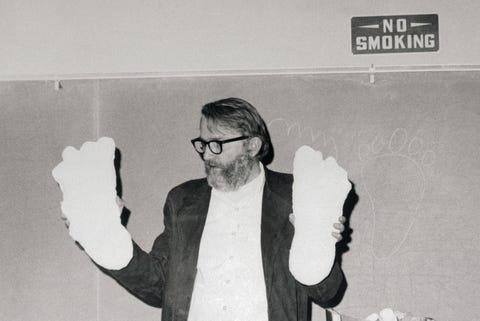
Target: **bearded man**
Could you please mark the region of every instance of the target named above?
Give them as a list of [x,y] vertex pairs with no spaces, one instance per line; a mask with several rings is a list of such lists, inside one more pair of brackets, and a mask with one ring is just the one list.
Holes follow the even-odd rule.
[[[265,122],[254,107],[246,101],[238,98],[229,98],[207,104],[201,109],[200,136],[190,141],[204,163],[206,178],[188,181],[172,189],[168,194],[164,208],[164,232],[156,238],[151,252],[144,252],[121,227],[109,240],[119,237],[117,241],[97,252],[99,244],[106,244],[104,233],[96,239],[70,231],[72,236],[83,245],[86,251],[99,266],[129,291],[147,304],[162,308],[162,321],[212,321],[216,320],[261,321],[307,321],[308,301],[311,299],[323,306],[328,306],[329,302],[337,293],[345,277],[333,256],[322,258],[322,252],[310,249],[316,242],[297,234],[296,250],[292,249],[295,229],[292,220],[292,193],[293,175],[270,171],[266,166],[273,159],[273,149]],[[315,257],[333,262],[327,264],[327,273],[303,281],[291,270],[293,266],[310,270],[309,259]],[[66,194],[67,184],[62,181],[61,169],[54,175],[65,193],[62,208],[66,216],[75,212],[75,205],[70,206]],[[340,240],[345,220],[342,215],[327,238]],[[113,253],[121,258],[113,264],[103,260],[105,253]],[[304,218],[303,226],[315,227],[315,218],[312,223]],[[339,195],[342,206],[348,189]],[[113,222],[97,230],[113,229]],[[89,224],[99,224],[92,218]]]

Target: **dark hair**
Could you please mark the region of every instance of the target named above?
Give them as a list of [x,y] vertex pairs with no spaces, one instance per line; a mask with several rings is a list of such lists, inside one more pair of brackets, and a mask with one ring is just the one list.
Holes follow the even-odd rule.
[[265,122],[253,105],[243,99],[235,98],[228,98],[209,103],[203,106],[201,112],[209,124],[212,123],[223,127],[240,131],[242,135],[255,136],[260,138],[262,142],[262,145],[257,155],[257,159],[261,161],[264,165],[268,165],[273,159],[273,148],[268,130]]

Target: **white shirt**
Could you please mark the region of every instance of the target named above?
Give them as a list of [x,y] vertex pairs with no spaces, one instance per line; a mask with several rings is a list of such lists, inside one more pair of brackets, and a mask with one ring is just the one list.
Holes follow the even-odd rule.
[[260,235],[263,188],[265,181],[264,169],[260,163],[261,172],[256,178],[236,191],[232,192],[223,192],[213,189],[211,195],[209,208],[201,240],[197,267],[197,271],[188,320],[193,321],[268,321],[268,309],[261,251],[261,239]]

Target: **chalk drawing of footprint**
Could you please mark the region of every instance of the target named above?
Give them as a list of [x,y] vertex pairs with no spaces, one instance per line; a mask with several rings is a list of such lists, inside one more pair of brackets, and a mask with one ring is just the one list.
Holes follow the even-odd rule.
[[417,212],[423,200],[427,181],[424,169],[434,163],[435,155],[432,150],[425,150],[423,141],[419,137],[414,137],[409,140],[406,130],[398,127],[393,133],[387,143],[382,138],[376,138],[369,144],[360,145],[358,150],[361,163],[361,175],[362,183],[371,203],[373,211],[373,228],[372,245],[374,256],[378,259],[388,258],[396,253],[404,243],[414,223]]

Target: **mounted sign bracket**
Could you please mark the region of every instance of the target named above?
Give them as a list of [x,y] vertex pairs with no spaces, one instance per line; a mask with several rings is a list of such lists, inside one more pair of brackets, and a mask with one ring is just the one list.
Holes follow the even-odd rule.
[[371,64],[369,68],[369,80],[371,84],[374,84],[375,82],[375,65],[373,64]]

